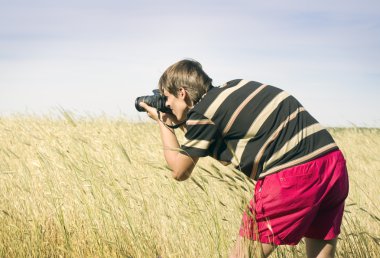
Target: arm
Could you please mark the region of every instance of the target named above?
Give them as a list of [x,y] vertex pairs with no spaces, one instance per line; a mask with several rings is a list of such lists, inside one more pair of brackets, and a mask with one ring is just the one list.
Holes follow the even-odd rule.
[[192,157],[185,155],[180,152],[180,147],[177,139],[173,129],[166,127],[163,122],[159,121],[160,132],[164,150],[164,156],[168,165],[172,170],[174,178],[179,181],[186,180],[190,175],[198,160],[198,157]]
[[160,130],[161,138],[163,144],[165,160],[172,171],[173,178],[180,181],[186,180],[190,175],[198,160],[198,157],[192,157],[185,155],[180,152],[180,146],[174,131],[175,130],[165,126],[165,124],[171,124],[174,119],[167,114],[162,114],[162,121],[158,120],[157,110],[154,108],[149,106],[144,103],[139,104],[147,111],[149,116],[153,119],[158,122]]

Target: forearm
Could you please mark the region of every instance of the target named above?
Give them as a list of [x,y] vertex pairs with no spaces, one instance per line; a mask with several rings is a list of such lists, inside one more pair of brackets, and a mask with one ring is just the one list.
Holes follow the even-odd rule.
[[189,177],[194,167],[198,160],[198,157],[191,157],[181,153],[179,144],[176,136],[173,129],[169,128],[161,121],[159,121],[160,132],[163,145],[164,156],[168,165],[172,171],[172,174],[175,179],[180,181],[185,180]]
[[158,121],[158,122],[160,129],[161,138],[163,146],[163,150],[165,159],[168,165],[171,169],[174,169],[177,156],[179,153],[179,147],[180,147],[176,136],[174,130],[166,126],[165,125],[162,121]]
[[[149,106],[145,103],[141,102],[140,105],[147,111],[149,116],[153,119],[158,122],[162,141],[165,160],[172,171],[173,177],[177,180],[183,180],[187,179],[190,175],[194,167],[198,160],[198,157],[192,157],[184,154],[180,152],[180,146],[177,139],[173,129],[166,125],[171,125],[173,121],[177,121],[173,115],[162,114],[154,108]],[[184,125],[182,129],[187,130]]]

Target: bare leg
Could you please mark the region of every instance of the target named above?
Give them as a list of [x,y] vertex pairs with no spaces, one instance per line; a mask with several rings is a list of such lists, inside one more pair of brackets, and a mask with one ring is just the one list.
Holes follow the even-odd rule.
[[317,239],[305,238],[306,242],[306,247],[307,257],[310,258],[332,258],[334,257],[336,248],[337,240],[336,238],[331,240],[325,240]]
[[273,252],[276,247],[275,245],[262,243],[261,246],[262,244],[262,257],[269,257],[269,255]]
[[276,247],[275,245],[268,244],[256,242],[242,237],[238,236],[235,246],[232,251],[230,255],[230,258],[241,258],[260,257],[268,257]]

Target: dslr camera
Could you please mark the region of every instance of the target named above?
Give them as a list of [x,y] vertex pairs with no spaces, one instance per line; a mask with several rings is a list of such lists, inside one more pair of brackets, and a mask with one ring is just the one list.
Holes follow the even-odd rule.
[[155,108],[159,111],[166,113],[172,114],[172,113],[171,109],[166,107],[165,105],[166,101],[166,96],[160,94],[159,90],[155,89],[154,91],[153,89],[153,95],[149,95],[145,96],[137,97],[135,101],[135,107],[139,112],[143,112],[146,110],[140,106],[138,103],[143,102],[150,106]]

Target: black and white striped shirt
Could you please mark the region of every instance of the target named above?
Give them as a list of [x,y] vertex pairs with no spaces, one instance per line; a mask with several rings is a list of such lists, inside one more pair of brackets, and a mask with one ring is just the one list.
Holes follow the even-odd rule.
[[231,81],[220,87],[214,87],[206,93],[203,97],[188,113],[186,139],[185,143],[181,147],[181,151],[190,156],[202,157],[211,156],[220,161],[231,163],[245,174],[255,180],[287,168],[309,161],[338,148],[330,134],[311,116],[293,96],[278,88],[252,81],[238,79]]

